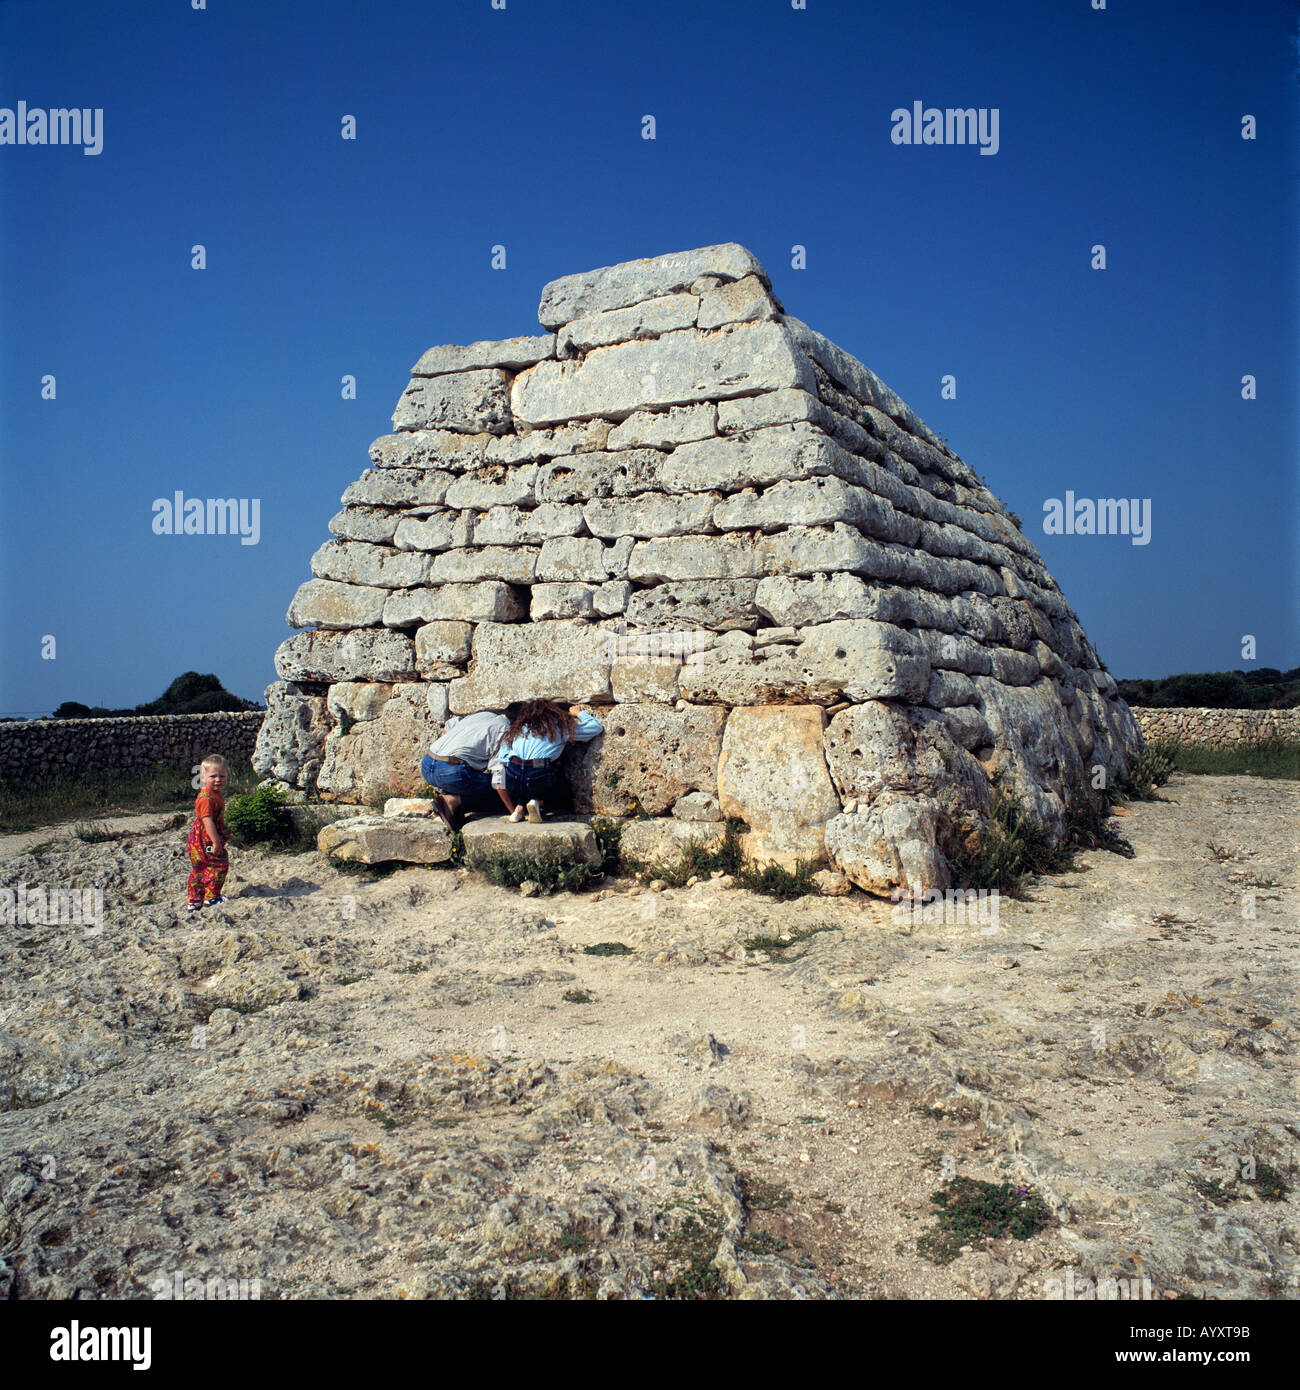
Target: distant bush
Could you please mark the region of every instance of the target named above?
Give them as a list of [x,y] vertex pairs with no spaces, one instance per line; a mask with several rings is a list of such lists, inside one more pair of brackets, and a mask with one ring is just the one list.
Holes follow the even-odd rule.
[[256,702],[243,699],[225,690],[217,676],[190,671],[175,678],[159,698],[130,708],[111,709],[99,706],[92,707],[76,701],[66,701],[54,710],[51,717],[57,719],[88,718],[115,718],[157,715],[173,715],[257,711],[264,707]]
[[1300,667],[1284,672],[1274,668],[1261,668],[1256,670],[1203,673],[1182,673],[1157,680],[1143,679],[1118,681],[1120,696],[1129,704],[1154,708],[1236,708],[1247,709],[1292,708],[1300,705]]

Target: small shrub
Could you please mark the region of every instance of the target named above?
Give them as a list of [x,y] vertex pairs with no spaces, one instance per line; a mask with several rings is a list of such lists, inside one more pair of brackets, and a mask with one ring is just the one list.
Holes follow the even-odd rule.
[[298,839],[298,832],[283,791],[275,786],[266,785],[234,798],[226,811],[226,822],[235,844],[245,847],[258,843],[286,845]]
[[1121,786],[1121,793],[1138,800],[1157,800],[1156,788],[1165,784],[1175,769],[1178,747],[1177,743],[1162,743],[1146,746]]
[[741,868],[737,876],[739,884],[747,889],[780,899],[789,899],[819,892],[812,882],[812,875],[828,865],[825,856],[820,856],[812,860],[797,858],[795,871],[791,872],[774,861],[761,864],[747,862]]
[[988,1240],[1006,1235],[1024,1241],[1052,1223],[1052,1216],[1041,1196],[1026,1185],[996,1184],[959,1176],[948,1181],[943,1188],[931,1195],[931,1202],[940,1209],[935,1227],[917,1238],[917,1252],[935,1264],[948,1264],[958,1257],[964,1244],[982,1250]]
[[616,956],[629,955],[634,953],[633,949],[620,942],[603,942],[584,947],[584,954],[595,956]]

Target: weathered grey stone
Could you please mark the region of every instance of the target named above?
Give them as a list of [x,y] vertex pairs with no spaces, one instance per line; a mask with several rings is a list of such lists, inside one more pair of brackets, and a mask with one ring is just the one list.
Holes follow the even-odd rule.
[[480,623],[474,631],[470,674],[449,684],[450,711],[460,714],[483,709],[502,709],[513,701],[544,698],[575,702],[610,699],[609,661],[603,656],[607,632],[582,621],[548,621],[524,625]]
[[663,658],[633,658],[615,661],[611,666],[611,689],[616,703],[634,703],[655,702],[674,704],[678,697],[678,674],[681,662]]
[[297,591],[287,613],[288,624],[293,628],[314,627],[334,629],[347,629],[380,625],[384,603],[390,590],[347,584],[330,580],[313,579],[303,583]]
[[396,513],[378,508],[362,506],[346,506],[329,521],[329,529],[332,534],[342,539],[364,541],[376,544],[386,544],[391,542],[399,519]]
[[556,340],[553,334],[525,336],[502,340],[484,340],[466,346],[450,345],[435,346],[426,351],[412,369],[412,376],[417,377],[464,372],[486,368],[500,368],[518,370],[554,355]]
[[391,696],[393,688],[391,684],[374,682],[344,682],[332,684],[328,689],[326,697],[326,707],[336,722],[363,722],[377,718]]
[[593,596],[595,613],[599,616],[612,616],[620,614],[626,610],[631,592],[631,584],[624,580],[609,580],[594,587]]
[[633,498],[601,498],[587,502],[581,511],[587,527],[592,534],[603,539],[615,539],[623,536],[646,537],[677,536],[710,532],[715,529],[711,518],[722,494],[713,492],[694,494],[643,493]]
[[444,429],[433,429],[381,436],[372,443],[369,451],[371,460],[376,468],[396,468],[442,471],[458,471],[482,461],[491,436],[486,433],[468,435]]
[[556,819],[549,819],[540,823],[510,823],[495,819],[471,819],[462,827],[466,864],[472,868],[480,855],[508,852],[530,853],[543,846],[570,849],[580,858],[593,865],[602,863],[602,855],[591,825],[583,821]]
[[403,393],[392,416],[396,431],[440,429],[469,434],[485,433],[502,434],[511,427],[510,376],[499,368],[430,377],[414,377]]
[[756,276],[750,275],[706,292],[700,297],[698,315],[695,321],[700,329],[716,328],[725,324],[776,319],[780,313],[780,305],[772,295],[768,286]]
[[852,486],[833,476],[799,481],[779,482],[759,492],[749,489],[727,497],[712,510],[713,522],[719,530],[754,529],[773,531],[790,526],[827,525],[841,521],[864,528],[872,512],[890,506],[862,489]]
[[409,627],[434,621],[459,620],[470,622],[511,622],[521,620],[527,614],[527,605],[519,590],[502,581],[489,580],[475,583],[451,583],[429,588],[419,588],[394,592],[385,604],[383,620],[388,627]]
[[738,280],[753,273],[764,285],[771,283],[761,265],[747,249],[732,242],[714,246],[626,262],[552,280],[543,289],[538,315],[540,324],[553,330],[583,315],[640,303],[644,300],[688,290],[700,276],[714,276],[720,281]]
[[755,578],[764,571],[755,545],[749,538],[728,535],[711,537],[689,535],[636,541],[628,562],[628,579],[642,583],[661,583],[671,580]]
[[808,359],[797,350],[779,323],[733,324],[707,333],[688,328],[658,338],[594,349],[581,361],[540,363],[514,379],[509,405],[516,419],[539,426],[599,415],[620,421],[640,408],[692,403],[787,387],[812,388],[814,379]]
[[723,817],[742,817],[751,829],[740,837],[742,848],[757,861],[774,861],[793,871],[799,858],[814,859],[824,851],[823,825],[841,810],[823,755],[824,711],[810,704],[768,705],[733,708],[727,720],[718,767],[718,794]]
[[580,506],[544,502],[530,510],[519,510],[510,507],[494,506],[477,519],[474,526],[474,544],[478,546],[514,546],[540,543],[551,538],[576,535],[583,526],[583,512]]
[[417,630],[415,638],[415,653],[417,670],[426,679],[454,679],[464,674],[463,668],[470,658],[473,627],[469,622],[450,620],[429,622]]
[[749,650],[726,643],[691,657],[682,669],[678,684],[684,698],[694,701],[716,701],[730,705],[772,703],[796,699],[826,706],[846,697],[851,700],[892,699],[915,702],[923,697],[929,682],[930,664],[910,634],[891,625],[860,619],[823,624],[804,629],[799,645],[774,644]]
[[673,867],[692,841],[709,851],[721,845],[725,835],[725,827],[719,823],[681,821],[656,817],[648,819],[629,819],[623,823],[620,838],[620,857],[626,864],[643,863],[649,866]]
[[556,355],[560,359],[570,358],[588,349],[639,339],[657,338],[665,333],[694,326],[700,302],[699,297],[689,294],[675,294],[652,299],[620,309],[611,309],[583,315],[558,329]]
[[277,673],[283,680],[300,682],[393,681],[409,680],[415,675],[413,644],[409,636],[384,628],[369,628],[343,632],[300,632],[289,638],[276,650],[275,663]]
[[530,619],[535,622],[550,619],[586,618],[595,615],[595,586],[583,583],[536,583],[531,590]]
[[447,509],[422,518],[406,517],[399,522],[394,533],[394,544],[397,549],[424,553],[448,550],[469,544],[472,533],[472,522],[469,517]]
[[261,778],[273,778],[294,787],[308,788],[313,785],[319,769],[329,725],[325,697],[306,693],[294,682],[275,681],[267,687],[264,695],[267,711],[259,729],[255,749],[251,759],[253,768]]
[[678,799],[690,791],[716,792],[717,766],[726,711],[717,707],[688,706],[678,709],[654,702],[619,704],[600,714],[606,730],[601,737],[569,753],[566,773],[573,791],[575,809],[583,813],[621,814],[635,801],[651,816],[663,816]]
[[626,497],[654,489],[669,455],[659,450],[647,449],[629,449],[610,453],[602,451],[550,462],[540,469],[537,484],[537,497],[544,502],[582,502],[599,497]]
[[951,875],[945,855],[936,847],[941,815],[929,800],[890,792],[860,815],[839,814],[827,822],[824,829],[824,845],[833,865],[858,887],[879,896],[889,896],[897,887],[921,891],[944,890],[951,886]]
[[451,859],[451,835],[444,822],[439,818],[393,817],[366,815],[336,821],[322,828],[317,839],[318,852],[343,860],[371,864],[391,862],[430,864],[445,862]]
[[386,799],[382,813],[387,817],[403,817],[408,816],[429,817],[437,814],[431,799],[424,797],[397,797]]
[[441,505],[445,496],[446,490],[456,475],[448,471],[411,468],[369,468],[344,491],[341,500],[344,506],[361,506],[365,505],[400,508],[408,508],[419,505]]
[[362,542],[330,541],[322,545],[311,558],[311,569],[314,576],[350,584],[391,589],[416,586],[425,582],[428,576],[432,557],[427,554],[401,551]]
[[581,582],[602,583],[610,579],[623,579],[627,577],[629,559],[636,541],[625,536],[609,545],[594,537],[564,537],[543,541],[537,562],[536,579],[541,582]]
[[764,429],[736,437],[709,439],[677,447],[656,471],[652,485],[666,491],[703,491],[714,489],[729,493],[779,482],[835,474],[850,459],[843,449],[821,431],[803,421]]
[[662,449],[715,436],[719,408],[710,401],[695,405],[674,407],[659,411],[636,411],[609,432],[607,444],[609,450],[643,447]]
[[757,628],[762,619],[755,595],[760,582],[752,579],[705,580],[667,582],[631,592],[627,606],[627,621],[637,628],[707,628],[717,631]]
[[549,429],[533,429],[521,434],[509,434],[491,438],[486,447],[485,461],[490,464],[500,463],[510,465],[536,462],[605,448],[611,426],[607,420],[593,419],[581,423]]
[[797,627],[824,622],[863,617],[878,617],[873,590],[858,576],[847,573],[819,573],[807,578],[794,578],[785,575],[771,576],[758,581],[753,602],[758,611],[779,625],[793,625]]
[[537,501],[535,488],[538,470],[536,464],[513,466],[495,464],[465,473],[446,490],[446,506],[454,508],[471,508],[482,510],[498,506],[531,506]]
[[702,791],[686,793],[673,804],[672,814],[675,819],[688,822],[716,822],[722,819],[719,800],[713,793]]
[[445,584],[467,584],[493,579],[518,584],[531,583],[535,576],[539,549],[500,545],[472,550],[461,549],[445,551],[434,557],[430,575],[432,581]]
[[759,395],[720,402],[717,407],[717,431],[723,435],[731,435],[785,423],[806,422],[823,427],[830,413],[817,397],[804,389],[784,388]]
[[324,757],[316,788],[323,800],[371,803],[381,797],[415,795],[424,785],[419,761],[440,731],[436,711],[429,706],[427,687],[417,682],[395,684],[375,718],[354,724],[346,735],[338,727],[326,739]]

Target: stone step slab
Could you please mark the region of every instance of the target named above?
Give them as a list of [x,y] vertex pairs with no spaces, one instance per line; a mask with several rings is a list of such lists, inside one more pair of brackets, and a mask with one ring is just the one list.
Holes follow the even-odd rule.
[[609,431],[607,447],[610,451],[643,447],[663,449],[712,437],[717,433],[717,422],[720,408],[710,401],[696,405],[670,407],[664,410],[635,412]]
[[657,338],[594,349],[579,361],[543,362],[516,377],[510,393],[510,409],[515,419],[538,426],[599,416],[621,421],[639,409],[715,400],[785,387],[813,387],[812,367],[779,323],[735,324],[706,332],[686,328]]
[[549,329],[557,329],[582,315],[615,309],[686,290],[703,275],[715,277],[721,282],[738,280],[753,274],[766,286],[771,283],[761,265],[749,250],[733,242],[632,261],[554,279],[544,286],[538,312],[539,323]]
[[356,585],[321,579],[313,579],[303,583],[296,592],[287,613],[288,626],[299,628],[354,629],[381,625],[385,601],[390,591],[382,588]]
[[542,698],[559,700],[571,703],[607,702],[611,696],[607,645],[609,633],[587,622],[558,620],[524,624],[481,623],[474,629],[471,666],[467,676],[450,681],[449,694],[451,712],[464,715],[480,709],[502,710],[510,702]]
[[442,504],[448,487],[455,480],[456,474],[443,470],[425,470],[413,468],[369,468],[344,491],[341,501],[344,506],[374,506],[404,509],[423,504],[436,506]]
[[398,628],[413,627],[423,623],[454,620],[470,623],[485,622],[506,623],[519,621],[527,615],[527,602],[519,588],[498,579],[480,582],[452,583],[392,592],[384,605],[383,620],[385,626]]
[[415,677],[414,644],[410,636],[385,628],[369,628],[343,632],[315,631],[298,633],[284,641],[275,654],[276,672],[283,680],[296,682],[401,681]]
[[478,369],[495,368],[517,371],[555,355],[556,337],[552,334],[524,336],[503,340],[485,340],[466,345],[439,345],[426,350],[412,369],[411,376],[418,377],[467,372]]
[[493,368],[431,377],[413,377],[397,403],[392,419],[395,431],[444,430],[472,435],[484,432],[500,435],[511,426],[510,388],[511,376],[503,370]]
[[431,429],[384,435],[372,442],[369,453],[372,464],[379,469],[393,468],[457,472],[482,462],[491,437],[488,433],[466,434],[444,429]]
[[324,543],[312,556],[311,569],[314,577],[352,584],[391,589],[419,586],[427,581],[433,557],[429,554],[401,551],[395,548],[360,542],[335,540]]
[[317,850],[323,854],[346,861],[373,864],[392,862],[431,864],[448,862],[451,857],[451,836],[444,822],[426,817],[367,815],[338,820],[322,828],[317,836]]
[[576,857],[598,867],[602,862],[602,855],[590,822],[574,819],[548,818],[539,823],[522,822],[512,823],[501,818],[486,817],[467,820],[461,829],[467,865],[472,868],[477,855],[508,853],[536,854],[542,847],[573,851]]
[[625,308],[605,310],[583,315],[565,324],[558,331],[555,356],[559,359],[571,358],[593,348],[639,339],[656,338],[666,333],[694,326],[700,304],[699,296],[688,294],[675,294],[644,301]]

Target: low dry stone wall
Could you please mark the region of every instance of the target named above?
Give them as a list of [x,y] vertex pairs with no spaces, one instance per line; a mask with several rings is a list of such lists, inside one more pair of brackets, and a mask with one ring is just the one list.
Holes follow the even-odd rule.
[[265,713],[251,712],[61,720],[37,720],[0,723],[0,782],[18,785],[56,776],[116,771],[128,774],[148,772],[158,762],[188,768],[210,753],[222,753],[232,764],[250,760]]
[[1300,740],[1300,709],[1268,710],[1131,707],[1145,740],[1148,744],[1170,741],[1206,746],[1229,747],[1275,739]]

